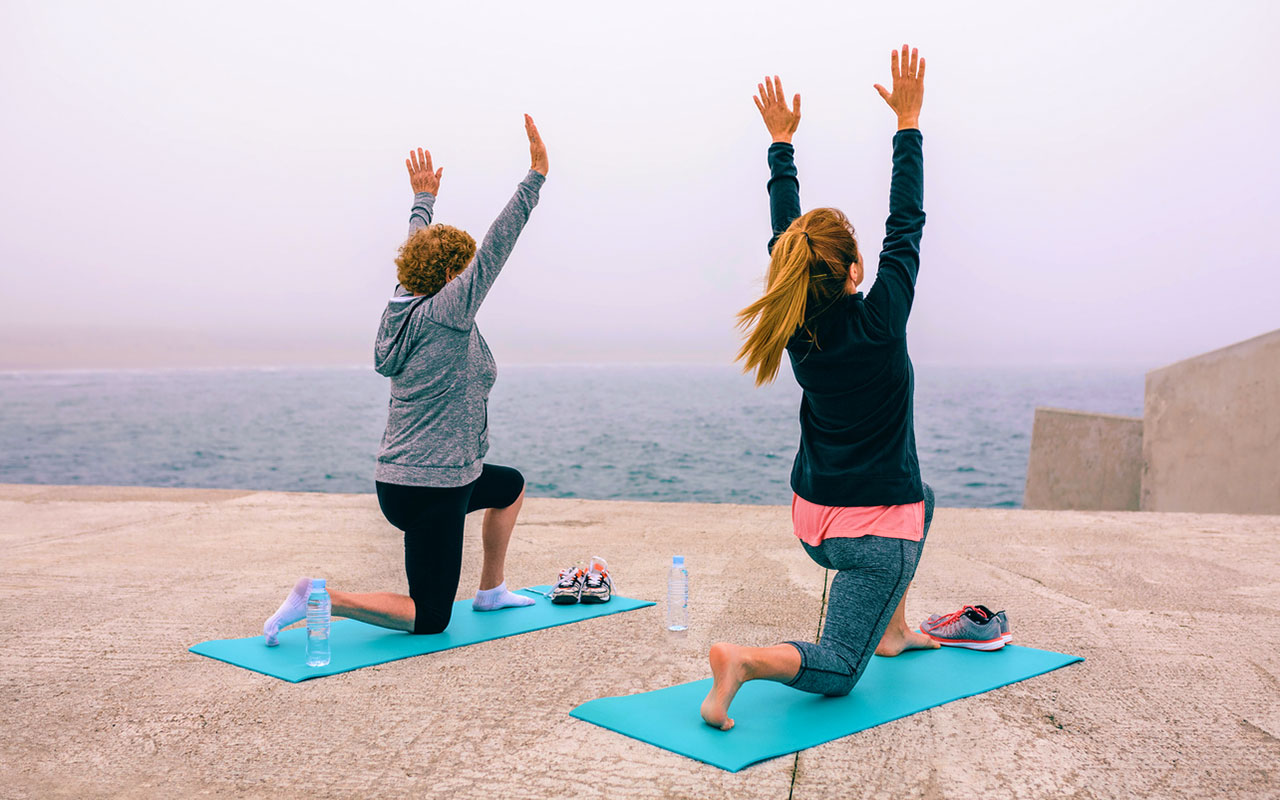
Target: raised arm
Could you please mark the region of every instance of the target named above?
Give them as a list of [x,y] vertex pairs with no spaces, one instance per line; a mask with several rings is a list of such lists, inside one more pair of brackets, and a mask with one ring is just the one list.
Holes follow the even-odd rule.
[[438,190],[443,168],[434,171],[430,152],[419,147],[416,153],[411,151],[405,163],[410,176],[411,184],[414,194],[414,202],[411,210],[408,234],[410,236],[419,229],[430,225],[432,217],[433,207]]
[[772,140],[768,153],[770,176],[767,187],[770,198],[770,209],[772,232],[768,247],[770,254],[778,237],[800,213],[799,186],[791,139],[799,124],[801,99],[799,94],[795,94],[792,108],[787,108],[779,77],[774,75],[758,85],[758,96],[753,98],[771,136]]
[[875,283],[867,295],[866,305],[870,315],[890,338],[903,338],[913,300],[920,259],[919,249],[925,218],[923,207],[923,170],[922,137],[918,127],[923,94],[925,60],[918,57],[917,51],[904,45],[900,56],[896,49],[891,57],[893,93],[878,84],[874,86],[898,116],[898,130],[893,139],[893,165],[886,232]]
[[433,298],[430,312],[433,318],[446,324],[462,328],[470,324],[513,249],[517,239],[538,201],[540,191],[549,167],[546,149],[531,117],[525,115],[526,132],[530,143],[531,169],[518,186],[514,195],[490,227],[478,249],[475,258],[459,276],[445,285]]

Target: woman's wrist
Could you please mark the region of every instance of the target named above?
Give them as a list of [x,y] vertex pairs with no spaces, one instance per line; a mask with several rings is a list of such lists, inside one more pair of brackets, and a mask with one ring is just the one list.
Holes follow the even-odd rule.
[[779,134],[773,136],[772,141],[774,143],[781,143],[792,144],[792,134]]
[[913,114],[911,115],[900,115],[898,118],[898,130],[919,129],[919,119],[918,114]]

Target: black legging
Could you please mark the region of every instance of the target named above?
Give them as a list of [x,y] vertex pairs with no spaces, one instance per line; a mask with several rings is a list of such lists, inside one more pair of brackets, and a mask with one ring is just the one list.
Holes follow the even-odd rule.
[[469,485],[447,488],[409,486],[377,482],[376,487],[381,509],[389,523],[404,531],[405,563],[410,595],[415,603],[414,634],[441,633],[448,625],[460,578],[465,514],[481,509],[509,507],[518,499],[524,487],[524,479],[518,470],[508,467],[485,464],[479,477]]

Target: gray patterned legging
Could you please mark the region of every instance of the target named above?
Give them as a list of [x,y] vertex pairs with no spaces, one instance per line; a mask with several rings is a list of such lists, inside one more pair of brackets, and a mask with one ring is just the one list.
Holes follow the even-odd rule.
[[918,542],[870,535],[853,538],[829,538],[816,547],[802,543],[810,557],[823,568],[839,570],[829,587],[826,619],[819,643],[789,641],[801,654],[801,669],[788,685],[803,691],[833,696],[846,696],[860,678],[914,575],[933,515],[934,493],[926,483],[924,487],[924,537]]

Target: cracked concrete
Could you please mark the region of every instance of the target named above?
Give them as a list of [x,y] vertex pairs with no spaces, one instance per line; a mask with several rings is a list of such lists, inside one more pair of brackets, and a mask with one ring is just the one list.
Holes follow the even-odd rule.
[[[96,487],[0,486],[0,702],[0,795],[17,798],[214,796],[292,798],[398,797],[773,798],[1280,797],[1280,518],[1261,516],[939,509],[910,599],[910,619],[973,601],[1008,608],[1018,642],[1083,655],[1086,663],[918,714],[732,775],[569,718],[569,709],[593,697],[642,691],[706,676],[705,652],[719,638],[761,645],[817,631],[825,574],[807,559],[789,532],[786,508],[531,499],[512,540],[508,576],[513,584],[546,583],[562,565],[600,553],[613,563],[622,593],[660,601],[670,554],[686,554],[692,575],[692,629],[682,636],[662,630],[662,606],[378,666],[295,686],[190,654],[185,647],[204,638],[253,635],[296,576],[313,572],[353,590],[404,590],[399,534],[382,520],[373,496]],[[478,519],[469,523],[461,596],[470,596],[479,567]]]

